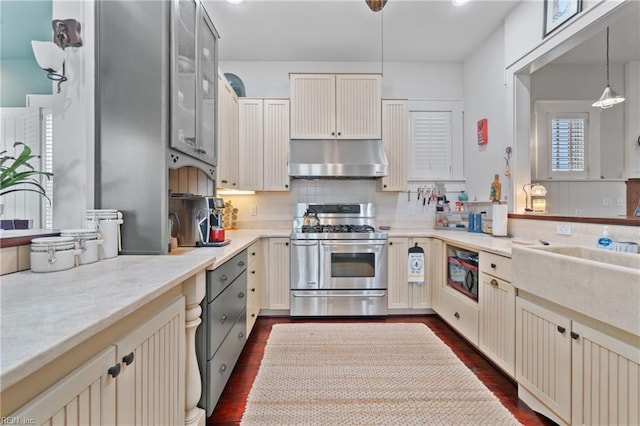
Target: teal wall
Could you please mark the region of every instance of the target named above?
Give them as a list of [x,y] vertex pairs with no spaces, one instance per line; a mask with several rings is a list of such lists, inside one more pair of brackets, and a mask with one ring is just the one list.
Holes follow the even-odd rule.
[[52,0],[0,0],[0,107],[25,107],[26,94],[52,94],[52,85],[50,80],[46,78],[46,73],[40,69],[33,55],[30,40],[52,41]]

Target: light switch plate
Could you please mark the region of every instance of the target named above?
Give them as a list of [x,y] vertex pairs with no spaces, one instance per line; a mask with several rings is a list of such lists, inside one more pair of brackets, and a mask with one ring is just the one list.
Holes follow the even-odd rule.
[[571,225],[565,224],[560,224],[562,225],[557,225],[557,234],[560,235],[571,235]]

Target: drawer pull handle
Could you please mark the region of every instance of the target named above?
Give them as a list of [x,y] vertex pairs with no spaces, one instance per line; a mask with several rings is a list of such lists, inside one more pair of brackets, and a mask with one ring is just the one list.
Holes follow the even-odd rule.
[[227,368],[226,364],[222,364],[219,369],[220,374],[221,373],[224,373],[227,369]]
[[494,263],[491,263],[490,265],[492,269],[496,269],[497,267],[498,266]]
[[570,335],[572,339],[577,340],[578,340],[579,336],[580,335],[574,332],[571,332]]
[[496,287],[499,285],[496,279],[492,279],[490,282],[490,284]]
[[121,365],[122,364],[118,363],[117,364],[113,366],[108,369],[108,374],[113,378],[115,378],[120,374],[121,370]]
[[221,322],[225,322],[228,318],[226,314],[223,314],[221,317]]
[[132,352],[128,354],[124,356],[123,356],[122,360],[127,366],[133,363],[134,359],[134,352]]
[[241,261],[238,262],[238,266],[243,267],[245,264],[245,262],[241,260]]
[[557,326],[557,329],[559,333],[564,334],[566,330],[565,327],[559,326]]
[[240,292],[238,295],[238,298],[244,298],[245,296],[244,292]]
[[220,277],[220,281],[224,281],[223,282],[227,280],[229,278],[225,275],[223,275]]
[[460,319],[460,315],[459,312],[455,312],[454,315],[454,316],[456,319]]

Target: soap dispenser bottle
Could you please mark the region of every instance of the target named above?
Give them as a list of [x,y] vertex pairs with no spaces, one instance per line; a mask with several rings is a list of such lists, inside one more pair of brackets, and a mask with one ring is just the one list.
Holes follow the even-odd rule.
[[601,248],[607,250],[612,250],[612,241],[610,237],[609,238],[608,226],[604,226],[603,231],[601,236],[598,240],[598,245],[597,243],[598,248]]

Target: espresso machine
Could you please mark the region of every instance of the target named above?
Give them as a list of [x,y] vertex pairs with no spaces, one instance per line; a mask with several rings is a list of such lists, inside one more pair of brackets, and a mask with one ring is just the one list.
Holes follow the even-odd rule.
[[217,247],[229,244],[231,241],[225,238],[225,232],[222,226],[222,217],[225,206],[223,198],[205,197],[205,199],[207,210],[198,220],[197,231],[199,238],[195,245],[200,247],[204,246],[213,247]]

